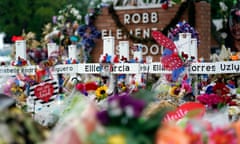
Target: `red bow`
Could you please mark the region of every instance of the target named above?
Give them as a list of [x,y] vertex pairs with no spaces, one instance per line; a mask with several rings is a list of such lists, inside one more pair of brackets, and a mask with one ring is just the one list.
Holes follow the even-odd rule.
[[25,39],[21,36],[12,36],[12,40],[11,38],[12,42],[16,42],[17,40],[21,40]]

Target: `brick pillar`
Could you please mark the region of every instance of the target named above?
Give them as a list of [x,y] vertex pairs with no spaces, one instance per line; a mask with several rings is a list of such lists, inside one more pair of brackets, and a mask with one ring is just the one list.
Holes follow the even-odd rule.
[[196,30],[198,31],[200,39],[200,43],[198,47],[198,54],[199,58],[202,57],[204,57],[205,60],[209,60],[210,56],[211,48],[211,11],[210,4],[204,1],[199,2],[195,3],[196,11],[196,20],[195,18],[196,26]]

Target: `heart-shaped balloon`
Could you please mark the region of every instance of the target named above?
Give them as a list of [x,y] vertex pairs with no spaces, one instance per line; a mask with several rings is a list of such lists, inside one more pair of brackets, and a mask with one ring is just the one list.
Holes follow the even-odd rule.
[[39,99],[45,101],[43,102],[48,102],[51,97],[52,97],[54,92],[54,88],[52,84],[50,83],[44,83],[44,84],[37,86],[34,90],[34,95]]

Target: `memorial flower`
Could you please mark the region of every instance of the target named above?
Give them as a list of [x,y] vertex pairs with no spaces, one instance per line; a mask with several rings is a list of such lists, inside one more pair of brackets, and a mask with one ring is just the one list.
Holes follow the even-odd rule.
[[215,129],[211,131],[210,130],[208,143],[212,144],[210,143],[212,143],[215,144],[213,143],[220,144],[227,144],[225,143],[232,144],[237,144],[236,134],[234,130],[229,128],[227,129],[219,128],[217,128]]
[[170,96],[177,97],[178,97],[178,95],[180,92],[180,87],[178,86],[173,86],[169,89],[169,92]]
[[108,87],[105,85],[103,86],[101,86],[97,88],[95,92],[96,96],[97,101],[98,100],[101,100],[107,97],[108,93],[107,95],[107,91]]
[[144,111],[147,106],[147,101],[142,99],[138,96],[131,94],[127,92],[120,93],[109,96],[105,104],[104,108],[97,112],[97,118],[103,129],[102,131],[97,131],[93,132],[89,138],[90,143],[107,144],[105,143],[112,144],[138,144],[142,143],[146,144],[150,144],[154,143],[154,137],[157,130],[163,117],[164,113],[163,111],[159,111],[155,113],[148,117],[148,118],[144,116]]
[[198,96],[197,95],[197,100],[201,103],[205,105],[209,108],[214,108],[212,109],[219,108],[220,108],[229,104],[231,104],[231,97],[226,96],[224,97],[225,96],[220,96],[216,94],[212,93],[213,94],[202,94]]
[[213,92],[221,96],[225,96],[230,93],[230,89],[227,87],[225,83],[221,82],[217,82],[213,87]]

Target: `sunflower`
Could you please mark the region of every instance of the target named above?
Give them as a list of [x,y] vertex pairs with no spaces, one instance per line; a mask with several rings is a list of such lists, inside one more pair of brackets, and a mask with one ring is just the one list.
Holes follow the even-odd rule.
[[174,86],[170,88],[169,91],[170,96],[177,97],[180,91],[180,87],[176,86]]
[[107,97],[107,91],[108,87],[104,85],[105,86],[98,87],[95,92],[96,96],[97,101],[98,100],[101,100]]

